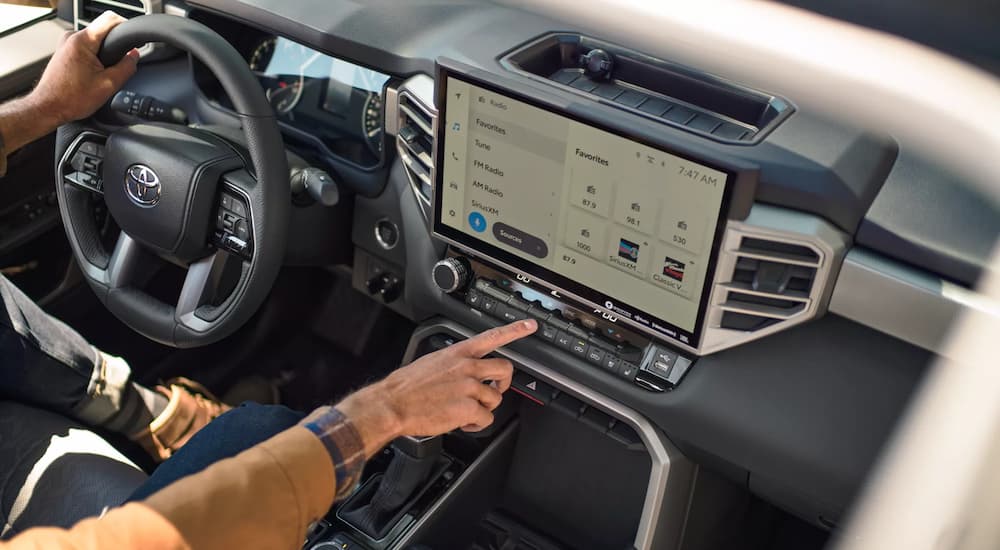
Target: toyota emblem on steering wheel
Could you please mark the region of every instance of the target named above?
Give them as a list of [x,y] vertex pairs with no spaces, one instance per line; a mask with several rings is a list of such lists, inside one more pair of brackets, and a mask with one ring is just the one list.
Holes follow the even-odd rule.
[[159,201],[161,189],[161,185],[158,177],[154,171],[145,165],[139,164],[135,164],[128,168],[125,179],[125,189],[130,199],[137,204],[144,207],[150,207],[155,205]]

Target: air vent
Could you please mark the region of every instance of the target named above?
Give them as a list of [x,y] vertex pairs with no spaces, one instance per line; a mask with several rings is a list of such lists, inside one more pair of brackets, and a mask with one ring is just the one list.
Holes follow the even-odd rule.
[[160,0],[76,0],[74,7],[74,20],[75,28],[79,30],[89,25],[91,21],[106,11],[112,11],[125,18],[130,19],[140,15],[162,12]]
[[847,245],[847,236],[817,217],[764,205],[755,205],[746,222],[729,222],[720,253],[701,350],[708,353],[761,337],[813,318],[824,310],[829,299],[833,270],[839,266]]
[[399,92],[398,107],[398,117],[397,148],[414,192],[423,211],[426,215],[431,204],[433,181],[434,149],[434,141],[436,118],[431,109],[427,107],[406,89]]
[[[724,311],[720,328],[740,330],[757,330],[771,326],[775,322],[791,318],[803,312],[810,302],[810,293],[819,265],[819,254],[807,246],[798,245],[749,237],[743,237],[736,253],[737,261],[730,281],[722,284],[726,291],[726,297],[720,308]],[[752,319],[759,320],[755,324]]]

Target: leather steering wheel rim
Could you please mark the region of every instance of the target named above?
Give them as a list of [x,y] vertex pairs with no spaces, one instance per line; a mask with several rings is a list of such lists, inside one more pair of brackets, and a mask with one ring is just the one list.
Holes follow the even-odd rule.
[[[283,262],[291,206],[288,167],[282,137],[273,110],[242,56],[231,45],[208,27],[186,18],[167,15],[146,15],[126,21],[109,32],[98,55],[105,67],[114,64],[131,49],[152,42],[162,42],[192,54],[213,73],[231,99],[245,136],[250,163],[241,166],[240,176],[226,180],[227,186],[238,180],[241,186],[236,188],[247,202],[253,248],[250,257],[242,259],[237,284],[226,299],[215,305],[201,303],[209,277],[214,277],[221,258],[228,262],[232,257],[205,244],[204,256],[189,258],[187,276],[176,306],[169,305],[130,283],[129,276],[141,268],[139,256],[146,247],[126,233],[124,224],[115,216],[124,231],[113,251],[109,254],[96,236],[87,203],[89,193],[66,182],[64,171],[68,156],[86,134],[103,134],[92,129],[102,125],[94,119],[62,126],[57,133],[56,160],[56,189],[63,221],[73,252],[89,284],[106,307],[127,326],[152,340],[181,349],[211,344],[233,333],[250,319],[267,297]],[[154,136],[158,133],[185,138],[198,131],[182,127],[169,128],[165,125],[133,124],[112,132],[106,137],[109,151],[119,135]],[[128,179],[124,172],[110,174],[107,160],[103,167],[105,197],[114,216],[109,191]],[[194,136],[206,150],[216,146],[231,164],[236,155],[224,141],[202,134]],[[192,212],[215,212],[211,204],[194,204],[191,190],[183,217],[185,226]],[[216,187],[224,187],[219,173],[218,180],[210,183],[213,201]],[[145,159],[129,159],[132,168]],[[198,166],[198,177],[205,177],[203,168]],[[153,252],[164,252],[151,246]]]

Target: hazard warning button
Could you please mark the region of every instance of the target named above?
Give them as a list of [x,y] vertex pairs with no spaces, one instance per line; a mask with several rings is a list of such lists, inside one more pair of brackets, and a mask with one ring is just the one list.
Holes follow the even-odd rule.
[[515,371],[512,382],[511,389],[540,405],[546,405],[551,401],[554,389],[551,386],[522,371]]

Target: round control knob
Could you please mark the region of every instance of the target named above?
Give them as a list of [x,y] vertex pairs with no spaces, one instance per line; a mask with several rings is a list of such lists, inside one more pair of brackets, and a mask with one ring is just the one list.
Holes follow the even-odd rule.
[[469,283],[469,269],[464,261],[458,258],[452,257],[448,257],[438,262],[433,266],[432,277],[436,285],[445,293],[451,293],[464,287]]

